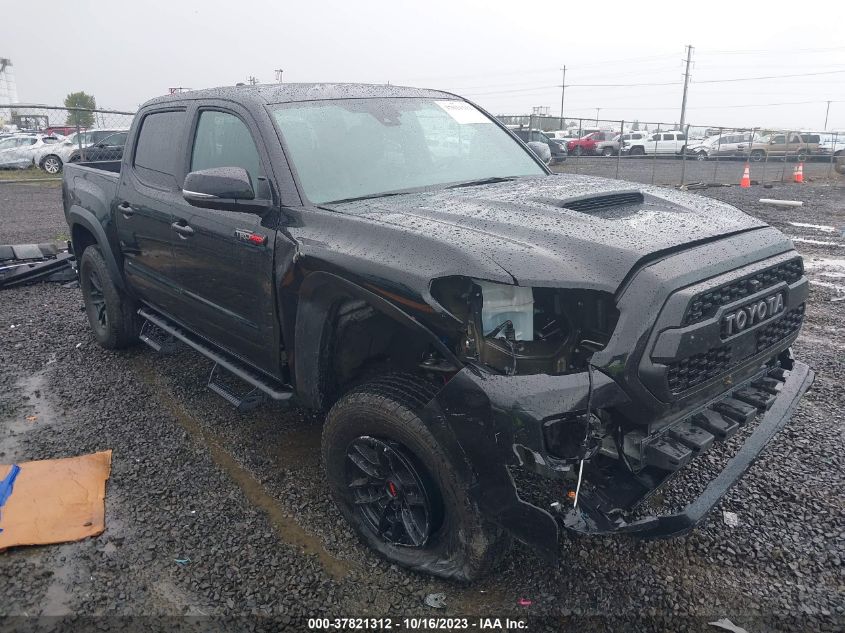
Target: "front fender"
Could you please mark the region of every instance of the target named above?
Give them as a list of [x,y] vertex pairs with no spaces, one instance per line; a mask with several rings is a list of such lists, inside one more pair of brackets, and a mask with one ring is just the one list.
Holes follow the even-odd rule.
[[330,388],[328,381],[332,364],[330,345],[332,339],[337,309],[346,301],[356,299],[363,300],[375,309],[404,326],[426,337],[445,360],[459,368],[463,365],[435,334],[417,319],[384,297],[356,283],[333,273],[321,271],[309,274],[300,286],[295,327],[293,363],[298,398],[305,406],[319,410],[327,407]]

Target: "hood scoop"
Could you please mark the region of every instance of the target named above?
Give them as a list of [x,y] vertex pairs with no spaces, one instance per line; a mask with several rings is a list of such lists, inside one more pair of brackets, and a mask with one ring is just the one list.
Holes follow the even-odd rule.
[[583,213],[594,213],[620,207],[643,204],[645,199],[643,193],[637,190],[627,190],[593,195],[578,196],[561,200],[547,199],[541,199],[542,202],[570,210]]

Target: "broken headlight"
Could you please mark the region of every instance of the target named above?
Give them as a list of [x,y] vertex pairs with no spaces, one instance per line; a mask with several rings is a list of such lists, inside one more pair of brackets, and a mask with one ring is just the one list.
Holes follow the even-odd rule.
[[478,361],[505,374],[562,374],[584,370],[589,356],[606,345],[619,317],[611,294],[599,291],[576,289],[531,288],[461,277],[435,279],[431,287],[432,296],[462,325],[462,330],[455,340],[456,353],[461,358]]

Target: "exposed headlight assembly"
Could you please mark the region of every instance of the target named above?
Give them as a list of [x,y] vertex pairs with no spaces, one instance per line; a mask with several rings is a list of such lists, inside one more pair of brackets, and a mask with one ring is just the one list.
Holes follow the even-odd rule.
[[456,354],[461,358],[478,361],[505,374],[562,374],[585,369],[587,358],[608,341],[618,318],[612,295],[604,292],[580,289],[531,288],[463,277],[450,277],[434,280],[431,288],[432,296],[463,326],[456,340]]

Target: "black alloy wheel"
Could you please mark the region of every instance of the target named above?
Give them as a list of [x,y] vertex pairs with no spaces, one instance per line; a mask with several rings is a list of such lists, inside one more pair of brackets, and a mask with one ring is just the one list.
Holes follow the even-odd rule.
[[96,325],[100,330],[104,332],[108,330],[108,316],[106,306],[106,300],[102,282],[96,270],[92,268],[88,272],[88,281],[90,285],[88,293],[89,301],[88,308],[90,311],[91,323]]
[[352,441],[347,450],[346,474],[348,486],[352,492],[355,506],[371,531],[385,542],[397,546],[419,548],[425,546],[433,530],[432,497],[420,472],[413,463],[407,451],[397,442],[366,436],[360,436]]

